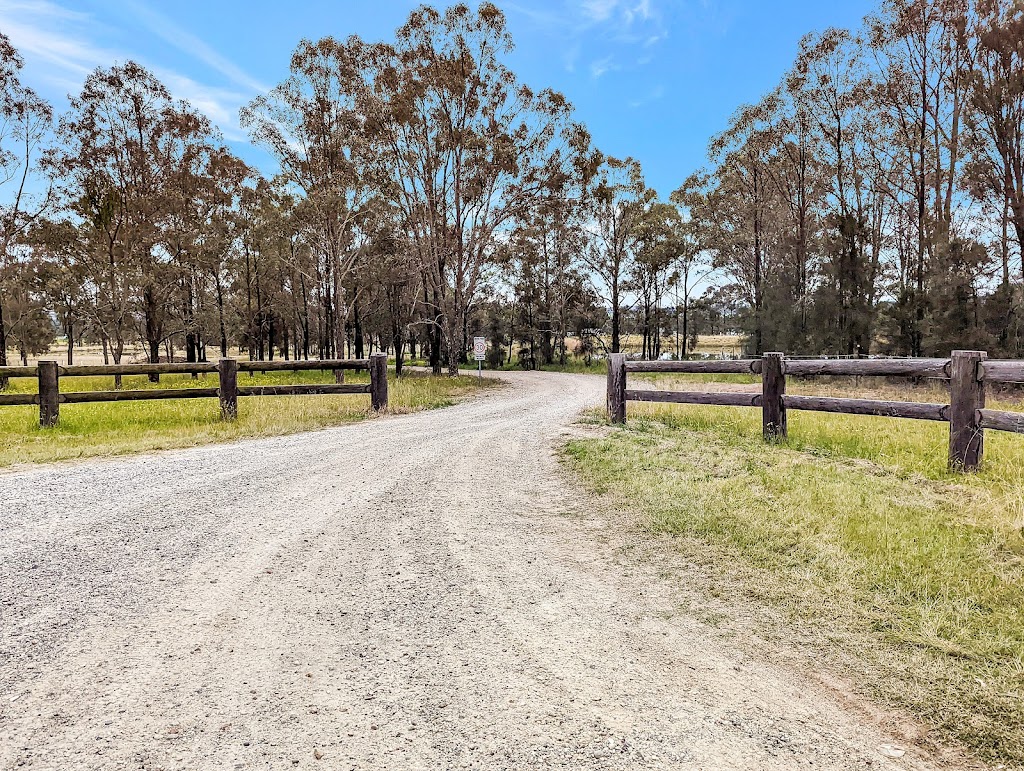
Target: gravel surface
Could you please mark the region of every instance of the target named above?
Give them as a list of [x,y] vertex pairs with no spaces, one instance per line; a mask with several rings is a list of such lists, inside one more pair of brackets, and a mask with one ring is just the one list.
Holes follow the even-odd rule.
[[580,410],[603,399],[603,380],[597,377],[511,373],[509,386],[448,409],[380,419],[313,433],[119,459],[30,468],[0,474],[0,768],[49,769],[499,769],[938,768],[914,750],[903,756],[877,724],[810,680],[733,651],[693,619],[667,614],[641,565],[632,566],[606,516],[565,479],[553,451]]

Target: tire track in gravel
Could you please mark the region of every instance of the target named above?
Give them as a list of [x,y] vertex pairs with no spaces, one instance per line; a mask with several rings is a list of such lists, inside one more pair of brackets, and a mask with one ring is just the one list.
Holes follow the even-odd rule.
[[48,769],[392,769],[931,768],[941,766],[911,752],[901,759],[885,758],[877,748],[892,739],[809,681],[728,649],[692,619],[668,616],[642,569],[623,564],[622,541],[560,473],[552,448],[579,411],[603,398],[600,377],[509,373],[509,387],[448,409],[365,422],[312,433],[119,459],[40,467],[0,475],[0,768]]

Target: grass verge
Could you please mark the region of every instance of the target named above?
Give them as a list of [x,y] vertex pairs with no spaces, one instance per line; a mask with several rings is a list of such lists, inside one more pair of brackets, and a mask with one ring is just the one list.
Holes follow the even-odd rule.
[[[239,418],[231,422],[220,421],[217,398],[61,405],[60,425],[49,430],[38,427],[38,407],[0,407],[0,466],[100,456],[111,456],[227,441],[240,438],[283,435],[362,420],[372,415],[368,395],[243,397],[239,401]],[[400,379],[389,378],[389,413],[405,413],[447,406],[477,390],[498,384],[492,379],[432,377],[409,372]],[[259,385],[334,382],[330,372],[275,372],[250,376],[239,374],[239,385]],[[193,379],[187,375],[163,375],[159,384],[151,384],[145,376],[125,376],[124,389],[216,387],[216,375]],[[75,377],[61,381],[63,391],[107,390],[113,387],[111,377]],[[11,392],[34,392],[36,382],[29,379],[13,379]],[[345,382],[368,383],[368,373],[347,372]]]
[[756,607],[759,637],[795,640],[834,667],[863,694],[913,712],[941,738],[961,743],[985,759],[1024,768],[1024,437],[987,432],[986,465],[976,476],[954,476],[946,473],[946,425],[817,413],[790,413],[790,440],[781,447],[767,447],[760,438],[760,411],[714,407],[677,407],[629,404],[629,424],[604,438],[572,441],[565,448],[566,459],[591,489],[609,495],[618,507],[637,511],[650,531],[665,534],[707,580],[698,604],[734,621]]

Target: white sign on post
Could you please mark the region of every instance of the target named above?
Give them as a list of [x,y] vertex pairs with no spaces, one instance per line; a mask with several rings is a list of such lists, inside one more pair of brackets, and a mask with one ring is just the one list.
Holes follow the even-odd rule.
[[478,363],[478,377],[482,377],[482,361],[484,360],[486,351],[486,339],[483,337],[474,337],[473,349],[475,358]]

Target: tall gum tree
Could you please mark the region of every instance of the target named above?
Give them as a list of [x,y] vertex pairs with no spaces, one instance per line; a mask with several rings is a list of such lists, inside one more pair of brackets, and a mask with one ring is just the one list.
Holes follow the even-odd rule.
[[410,239],[422,266],[427,298],[445,346],[449,374],[457,374],[465,353],[464,338],[468,314],[511,228],[573,169],[580,149],[590,144],[584,128],[571,122],[571,107],[561,94],[550,90],[535,91],[519,81],[500,59],[513,48],[503,13],[491,3],[482,3],[476,12],[460,3],[442,13],[425,6],[416,10],[398,31],[395,43],[373,46],[364,109],[381,164],[381,176],[391,183],[386,195],[402,210]]
[[327,332],[326,356],[344,354],[345,330],[354,300],[346,290],[361,258],[356,223],[371,196],[369,147],[367,143],[365,117],[356,106],[364,87],[366,45],[356,37],[342,42],[328,36],[316,42],[303,40],[291,57],[290,76],[267,94],[258,97],[242,110],[242,122],[256,142],[268,148],[280,162],[280,181],[299,194],[300,221],[305,225],[304,238],[319,259],[325,289],[323,301]]
[[168,334],[168,320],[181,266],[169,246],[168,229],[176,227],[174,213],[181,200],[181,178],[197,155],[204,155],[214,133],[209,121],[184,103],[175,100],[154,74],[132,61],[107,69],[99,68],[88,76],[80,94],[71,100],[71,109],[60,122],[62,145],[59,163],[67,205],[81,220],[91,225],[94,245],[104,269],[95,277],[101,287],[105,341],[109,341],[115,363],[120,361],[132,326],[138,318],[138,336],[144,341],[150,362],[159,362],[161,346]]
[[[1024,41],[1024,6],[1005,0],[982,0],[979,5],[975,64],[971,72],[972,102],[974,109],[970,115],[970,124],[980,156],[986,162],[975,169],[986,178],[985,185],[996,192],[1003,206],[1002,227],[1013,227],[1020,254],[1024,254]],[[1004,284],[1010,282],[1009,250],[1004,230],[1001,251]]]
[[[0,191],[6,200],[0,207],[0,366],[7,365],[7,323],[5,312],[7,275],[17,250],[27,231],[51,204],[51,187],[47,179],[41,179],[44,193],[32,192],[33,180],[43,172],[43,153],[53,120],[51,106],[19,80],[24,61],[4,34],[0,32]],[[0,390],[7,387],[7,378],[0,378]]]
[[582,253],[582,259],[592,272],[597,290],[609,305],[611,314],[611,353],[617,353],[621,350],[623,298],[626,291],[627,278],[632,270],[639,233],[638,227],[648,206],[657,195],[646,186],[640,164],[632,158],[620,159],[606,156],[598,166],[586,192],[585,202],[590,216],[585,227],[588,242]]

